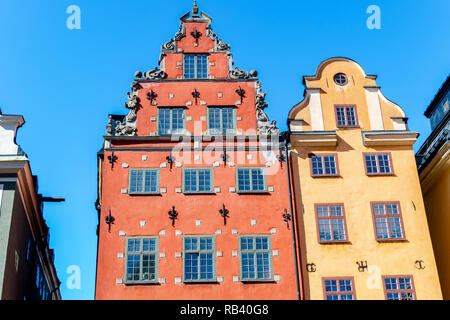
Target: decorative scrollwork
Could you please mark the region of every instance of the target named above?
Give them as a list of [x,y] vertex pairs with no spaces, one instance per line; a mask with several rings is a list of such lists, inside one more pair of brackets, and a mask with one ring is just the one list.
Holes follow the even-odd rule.
[[262,92],[262,85],[260,81],[257,81],[255,88],[256,90],[256,99],[255,104],[257,112],[257,117],[258,131],[260,135],[279,135],[279,129],[276,125],[276,120],[270,122],[269,118],[264,111],[265,107],[266,109],[269,103],[265,102],[266,92]]
[[182,38],[186,36],[186,30],[184,24],[181,24],[181,25],[178,31],[175,35],[174,37],[176,41],[178,41],[182,39]]
[[161,50],[163,53],[167,53],[168,52],[172,53],[176,51],[176,41],[173,39],[169,39],[171,40],[167,42],[162,45]]
[[357,261],[356,263],[358,266],[358,271],[360,272],[364,272],[368,269],[368,265],[367,261]]
[[422,270],[425,269],[425,265],[423,260],[416,260],[415,263],[415,265],[418,270]]
[[216,51],[229,51],[231,48],[232,47],[228,44],[224,42],[220,39],[219,38],[216,42]]
[[115,219],[111,214],[111,210],[109,210],[109,212],[108,216],[105,217],[105,221],[108,226],[108,232],[111,232],[111,225],[114,224],[115,220]]
[[173,209],[168,212],[169,218],[171,221],[172,219],[172,226],[175,226],[175,220],[177,220],[179,213],[175,210],[175,206],[174,206],[171,208]]
[[285,209],[285,213],[282,215],[283,217],[284,222],[286,222],[287,228],[289,231],[289,222],[290,222],[292,218],[291,213],[290,215],[287,211],[287,209]]
[[229,210],[227,209],[226,208],[224,203],[222,207],[219,211],[220,214],[224,220],[224,226],[225,226],[227,222],[227,218],[229,218]]
[[157,67],[155,67],[155,69],[143,73],[143,80],[161,80],[165,78],[166,77],[166,73],[164,71],[160,70],[159,71]]
[[249,72],[248,71],[240,70],[236,67],[234,70],[230,70],[229,73],[230,78],[233,79],[250,79],[250,77],[257,77],[257,71],[253,70]]
[[310,263],[306,265],[306,268],[308,272],[316,272],[317,270],[317,268],[315,264],[314,263]]

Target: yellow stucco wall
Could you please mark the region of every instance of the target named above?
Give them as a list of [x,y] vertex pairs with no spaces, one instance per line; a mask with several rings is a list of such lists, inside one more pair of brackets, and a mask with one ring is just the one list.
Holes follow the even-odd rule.
[[[445,156],[441,158],[438,154],[435,160],[430,163],[420,176],[423,187],[424,199],[429,226],[439,274],[442,291],[444,300],[450,300],[450,208],[450,159]],[[429,181],[425,181],[430,174],[434,175]],[[447,143],[447,150],[450,148]]]
[[[340,59],[326,61],[320,65],[315,76],[305,78],[307,88],[320,88],[320,96],[324,131],[336,131],[337,139],[337,146],[304,146],[297,142],[295,135],[291,135],[291,153],[296,211],[298,216],[299,236],[306,299],[320,300],[324,298],[322,278],[329,277],[353,277],[357,299],[375,300],[384,298],[384,291],[381,277],[385,275],[412,275],[416,291],[417,299],[441,299],[442,297],[424,206],[412,145],[395,145],[388,143],[382,146],[368,147],[363,144],[362,131],[371,131],[367,102],[364,86],[376,87],[375,76],[367,76],[359,65],[350,60]],[[314,205],[323,203],[344,203],[349,244],[319,244]],[[406,241],[376,242],[370,201],[396,201],[400,202]],[[312,178],[308,153],[337,153],[340,177]],[[394,176],[367,176],[364,169],[363,152],[391,151]],[[334,110],[334,104],[356,104],[359,121],[359,128],[337,129]],[[380,95],[380,105],[384,129],[389,131],[394,129],[391,117],[403,117],[404,113],[400,108]],[[304,119],[310,114],[308,98],[291,109],[289,119]],[[334,84],[333,79],[335,73],[345,73],[349,80],[348,85],[343,88]],[[368,261],[369,271],[359,272],[356,261]],[[424,260],[425,269],[419,271],[414,263],[418,260]],[[316,272],[307,272],[305,266],[310,263],[316,264]],[[303,131],[310,131],[312,126],[303,124]]]

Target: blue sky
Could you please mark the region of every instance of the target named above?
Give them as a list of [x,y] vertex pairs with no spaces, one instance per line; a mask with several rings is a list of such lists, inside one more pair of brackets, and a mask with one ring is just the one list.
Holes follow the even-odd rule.
[[[63,299],[92,299],[94,295],[97,217],[94,205],[96,198],[96,152],[100,149],[109,113],[125,114],[124,102],[135,72],[153,69],[157,64],[161,45],[174,36],[179,26],[179,17],[191,9],[193,0],[156,1],[152,0],[107,1],[103,0],[0,0],[0,107],[5,114],[23,114],[27,123],[19,130],[18,142],[30,157],[33,173],[39,176],[40,192],[47,196],[62,196],[68,200],[63,204],[46,204],[45,217],[51,229],[51,246],[55,249],[57,270],[62,283],[61,287]],[[257,70],[269,103],[268,114],[285,131],[288,110],[303,98],[302,75],[313,75],[320,62],[334,56],[348,57],[359,62],[368,74],[378,74],[377,82],[386,97],[402,106],[410,120],[410,129],[422,134],[414,149],[419,147],[430,132],[429,122],[422,114],[448,75],[450,68],[450,2],[445,0],[407,0],[288,1],[198,0],[199,7],[213,18],[213,28],[220,38],[231,45],[236,66],[245,70]],[[81,30],[70,30],[66,27],[67,7],[74,4],[81,8]],[[75,264],[81,268],[81,290],[68,290],[66,268]],[[381,8],[381,30],[369,30],[365,23],[370,16],[366,11],[371,4]]]

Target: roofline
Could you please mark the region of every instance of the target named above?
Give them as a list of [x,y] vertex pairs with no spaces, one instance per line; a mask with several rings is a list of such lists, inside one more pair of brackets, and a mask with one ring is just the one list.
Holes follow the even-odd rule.
[[424,114],[427,118],[430,118],[433,111],[434,111],[438,104],[450,87],[450,75],[449,73],[446,80],[442,85],[433,99],[427,108]]
[[354,63],[358,65],[361,69],[366,77],[373,78],[375,81],[378,77],[378,75],[370,75],[366,74],[364,70],[360,64],[356,61],[350,58],[345,57],[341,56],[334,56],[336,57],[331,57],[322,61],[318,66],[314,75],[308,76],[303,76],[303,85],[306,86],[306,78],[317,78],[318,75],[320,71],[324,66],[326,64],[335,61],[345,61]]

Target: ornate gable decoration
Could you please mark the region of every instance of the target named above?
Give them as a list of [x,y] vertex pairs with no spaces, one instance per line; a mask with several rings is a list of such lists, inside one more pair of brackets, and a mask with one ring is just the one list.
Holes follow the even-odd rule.
[[271,136],[272,135],[279,135],[279,129],[276,125],[276,120],[270,121],[269,118],[265,112],[264,109],[268,107],[268,103],[265,102],[266,92],[262,92],[262,83],[258,80],[255,87],[256,91],[256,102],[257,120],[258,134],[261,135]]
[[230,80],[255,80],[256,99],[255,104],[258,130],[258,134],[267,136],[279,134],[279,130],[276,125],[276,121],[270,121],[264,110],[269,104],[265,102],[266,92],[262,92],[262,83],[257,79],[258,73],[254,70],[249,71],[241,70],[236,67],[233,69],[234,64],[231,52],[231,46],[223,41],[216,35],[211,26],[212,20],[210,16],[203,12],[199,15],[199,11],[195,1],[191,16],[190,12],[188,12],[180,18],[180,27],[176,34],[167,42],[161,46],[161,53],[159,61],[160,69],[156,67],[152,70],[144,72],[138,71],[135,74],[135,78],[131,86],[131,93],[127,92],[128,100],[124,105],[129,111],[126,116],[110,116],[108,124],[106,128],[108,136],[135,136],[137,133],[136,124],[137,112],[141,106],[138,95],[138,91],[141,87],[140,83],[146,81],[156,81],[166,79],[167,75],[164,70],[163,61],[166,53],[178,53],[177,42],[186,37],[185,22],[196,22],[207,23],[206,28],[206,36],[213,40],[214,44],[214,48],[210,53],[226,53],[228,61],[228,75]]
[[186,29],[183,23],[190,22],[200,22],[207,23],[206,28],[207,32],[206,36],[213,40],[215,44],[214,52],[230,52],[231,46],[220,39],[214,32],[211,27],[212,19],[206,13],[202,12],[200,16],[194,12],[196,6],[194,6],[193,14],[194,15],[190,16],[190,12],[188,12],[180,18],[180,27],[178,31],[172,39],[162,45],[161,52],[160,63],[163,58],[165,53],[176,53],[178,49],[176,43],[186,36]]

